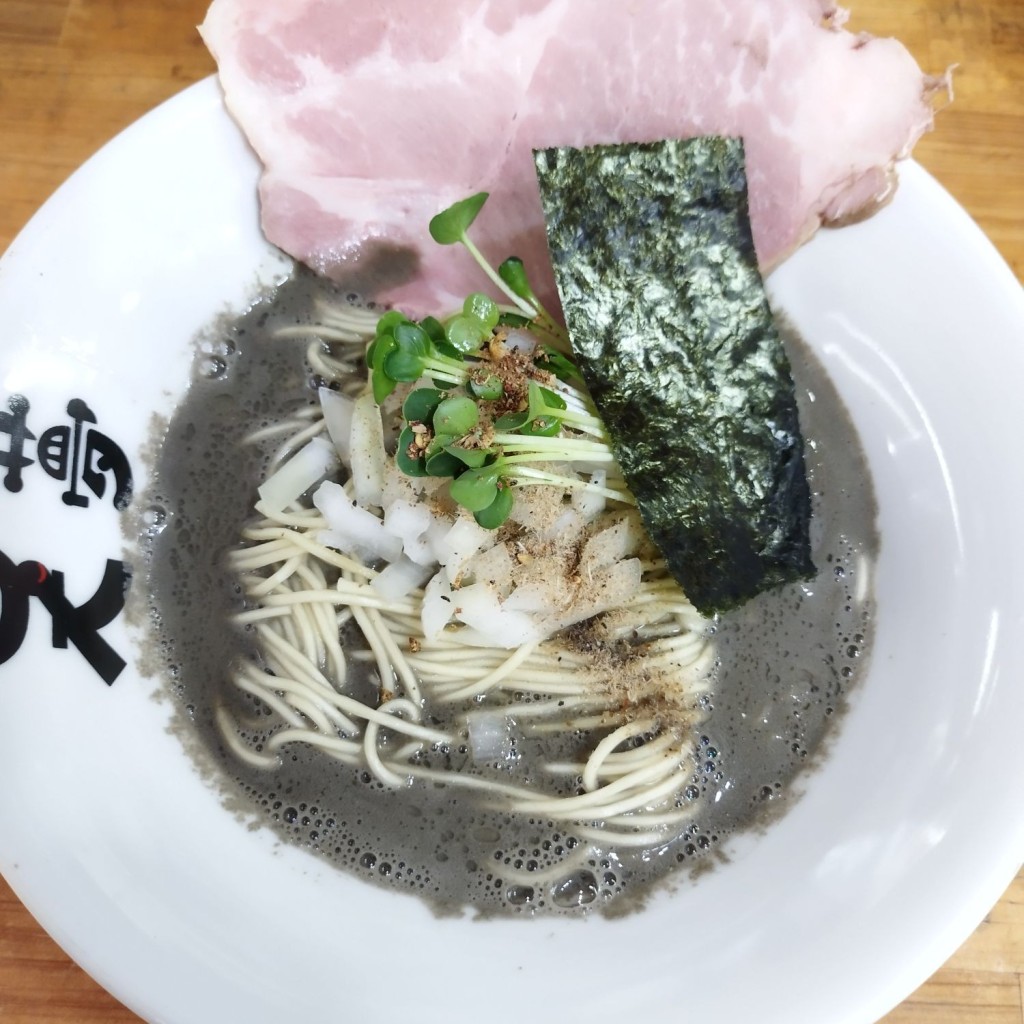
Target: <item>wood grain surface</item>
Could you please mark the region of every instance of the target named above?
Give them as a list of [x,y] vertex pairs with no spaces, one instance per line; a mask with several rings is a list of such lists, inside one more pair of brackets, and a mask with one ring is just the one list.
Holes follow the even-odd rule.
[[[116,133],[163,100],[213,71],[213,64],[195,30],[208,0],[0,0],[0,250],[4,250],[34,211],[77,166]],[[939,116],[937,131],[924,139],[914,154],[973,216],[1020,278],[1024,275],[1024,0],[848,0],[853,12],[851,27],[901,38],[926,70],[937,71],[956,63],[956,101]],[[883,1020],[891,1024],[1024,1024],[1024,871],[961,949],[923,986]],[[67,958],[0,880],[0,1024],[76,1024],[138,1021]]]

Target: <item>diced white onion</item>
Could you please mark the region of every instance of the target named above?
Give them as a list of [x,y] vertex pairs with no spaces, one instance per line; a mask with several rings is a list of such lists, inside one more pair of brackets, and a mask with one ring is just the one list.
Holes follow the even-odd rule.
[[489,644],[495,647],[509,649],[544,638],[545,630],[528,614],[503,607],[495,590],[485,583],[476,583],[453,592],[454,614],[456,618],[487,638]]
[[443,517],[432,516],[431,523],[422,538],[422,548],[410,549],[409,556],[415,560],[423,559],[423,564],[434,566],[438,565],[437,551],[443,547],[444,539],[450,530],[450,523]]
[[354,405],[354,400],[327,387],[320,387],[318,393],[327,432],[342,462],[349,468],[351,462],[351,434]]
[[452,600],[452,592],[445,574],[441,571],[436,573],[426,585],[421,610],[421,624],[425,638],[432,639],[440,635],[444,628],[450,620],[454,607]]
[[579,574],[586,579],[592,578],[594,574],[628,557],[636,554],[642,541],[641,527],[639,519],[633,516],[622,516],[610,526],[596,533],[588,539],[582,550],[579,563]]
[[511,755],[511,723],[505,711],[498,709],[471,713],[467,718],[468,735],[471,755],[475,763],[484,763],[505,760]]
[[446,533],[442,539],[434,545],[434,553],[437,560],[446,570],[449,581],[453,583],[467,561],[486,545],[494,544],[495,533],[480,526],[473,520],[466,518],[459,518]]
[[512,328],[508,333],[504,340],[504,344],[507,351],[511,352],[520,351],[530,354],[536,349],[537,342],[535,336],[528,331],[519,329]]
[[431,574],[431,569],[416,563],[403,555],[399,560],[389,564],[371,581],[371,585],[385,600],[398,600],[407,596],[413,591],[424,584]]
[[547,621],[552,633],[612,609],[628,604],[640,590],[642,569],[639,559],[631,558],[616,563],[601,571],[569,611]]
[[394,536],[401,540],[406,555],[421,566],[431,566],[435,563],[426,535],[434,519],[429,509],[424,505],[400,499],[389,505],[385,511],[384,520],[385,529]]
[[537,529],[538,536],[547,541],[554,541],[580,532],[583,524],[580,516],[576,509],[570,505],[566,510],[559,515],[552,524],[544,529]]
[[363,508],[380,507],[382,502],[384,475],[387,458],[384,444],[383,429],[380,413],[371,393],[366,393],[354,401],[350,437],[350,455],[353,490],[357,502]]
[[337,455],[332,445],[325,438],[315,437],[296,452],[272,474],[258,489],[259,497],[268,512],[280,512],[311,488],[319,481],[338,467]]
[[511,611],[521,612],[533,615],[549,615],[555,611],[553,604],[553,588],[538,580],[530,580],[514,588],[504,603],[504,607]]
[[[572,504],[585,522],[589,523],[596,519],[604,510],[606,505],[606,498],[601,494],[585,489],[575,489],[572,494]],[[607,471],[603,468],[597,468],[590,474],[590,483],[598,487],[605,487],[607,482]]]
[[505,598],[512,589],[513,562],[505,544],[496,544],[486,550],[478,553],[463,566],[463,575],[469,577],[472,582],[487,582],[496,588],[500,597]]
[[340,485],[331,481],[325,481],[313,495],[313,503],[327,521],[328,529],[318,533],[318,542],[342,551],[355,554],[367,561],[384,559],[390,562],[398,560],[402,554],[402,544],[400,540],[385,530],[382,521],[371,512],[353,503]]

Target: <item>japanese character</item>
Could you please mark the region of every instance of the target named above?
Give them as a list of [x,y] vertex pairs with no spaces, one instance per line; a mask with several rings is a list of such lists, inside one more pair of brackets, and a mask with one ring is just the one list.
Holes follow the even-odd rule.
[[0,451],[0,467],[6,467],[4,483],[7,490],[16,493],[22,489],[23,483],[21,476],[22,469],[34,461],[23,454],[25,440],[35,440],[35,435],[26,427],[26,417],[30,406],[28,401],[23,395],[15,394],[8,397],[9,412],[0,411],[0,432],[8,435],[10,440],[6,451]]
[[37,455],[41,466],[52,478],[69,481],[69,488],[61,497],[68,506],[86,507],[90,499],[78,491],[79,481],[83,482],[97,497],[102,499],[107,489],[107,473],[112,474],[114,485],[112,501],[117,509],[122,510],[127,507],[132,492],[132,476],[128,461],[122,450],[109,438],[94,428],[82,429],[85,423],[96,424],[96,418],[85,402],[79,399],[71,399],[66,409],[74,424],[51,427],[42,433],[37,445]]
[[9,660],[19,649],[25,637],[29,615],[29,598],[35,596],[50,613],[52,621],[52,647],[65,650],[70,640],[107,685],[112,684],[127,664],[98,632],[122,611],[131,570],[121,561],[108,559],[99,585],[94,595],[77,608],[65,597],[64,572],[48,569],[37,561],[26,561],[16,565],[0,551],[0,665]]

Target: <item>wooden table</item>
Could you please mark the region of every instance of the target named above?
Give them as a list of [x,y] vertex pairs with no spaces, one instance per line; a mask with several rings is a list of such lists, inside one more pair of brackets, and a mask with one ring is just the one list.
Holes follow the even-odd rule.
[[[0,250],[4,250],[32,213],[75,168],[110,137],[163,100],[214,70],[194,27],[202,19],[208,0],[0,0]],[[915,155],[972,214],[1021,279],[1024,274],[1024,0],[849,0],[855,12],[850,26],[901,38],[928,71],[959,63],[956,103],[940,115],[938,131],[921,142]],[[886,1024],[1024,1024],[1024,871],[975,933],[934,977],[885,1019]],[[77,1024],[138,1020],[73,964],[39,927],[0,880],[0,1023]]]

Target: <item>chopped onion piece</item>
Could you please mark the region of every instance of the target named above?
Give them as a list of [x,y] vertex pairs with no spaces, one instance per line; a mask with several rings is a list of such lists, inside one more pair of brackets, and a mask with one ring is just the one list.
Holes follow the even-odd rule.
[[[601,494],[585,489],[577,489],[572,492],[572,504],[586,524],[592,522],[604,511],[607,499]],[[590,483],[597,487],[605,487],[607,483],[607,470],[602,467],[594,470],[590,475]]]
[[555,589],[544,580],[532,579],[515,587],[505,601],[504,606],[507,610],[525,613],[533,615],[552,615],[556,610],[554,599],[556,595]]
[[467,561],[483,548],[495,542],[495,531],[484,529],[471,519],[461,516],[451,527],[440,541],[434,545],[434,553],[438,562],[445,567],[449,581],[453,583]]
[[513,584],[513,562],[505,544],[495,544],[490,548],[477,554],[463,566],[463,577],[469,577],[469,582],[486,582],[495,587],[500,597],[505,599],[511,591]]
[[400,600],[424,584],[431,574],[431,569],[416,563],[404,555],[400,559],[389,564],[371,581],[371,585],[385,600]]
[[416,504],[399,498],[386,508],[384,516],[385,529],[391,534],[401,540],[406,556],[422,566],[431,566],[435,563],[426,535],[435,518],[424,504]]
[[402,541],[385,531],[383,523],[376,515],[353,503],[340,485],[331,481],[325,481],[313,495],[313,503],[326,519],[329,529],[319,533],[318,542],[342,551],[355,554],[367,561],[384,559],[390,562],[397,561],[402,555]]
[[384,476],[387,457],[385,449],[381,414],[370,392],[361,396],[354,402],[350,436],[350,451],[352,482],[356,500],[362,508],[380,507],[382,503]]
[[342,462],[348,467],[351,463],[351,434],[354,405],[354,400],[327,387],[320,387],[318,393],[327,431]]
[[555,541],[560,538],[581,533],[583,524],[580,514],[570,505],[557,518],[553,523],[545,528],[536,531],[541,538],[548,541]]
[[545,625],[552,633],[597,615],[628,604],[639,593],[643,568],[638,558],[630,558],[616,563],[598,573],[580,599],[569,611],[546,621]]
[[414,560],[426,565],[435,566],[439,564],[436,554],[437,550],[443,546],[444,539],[450,529],[450,523],[444,518],[433,516],[431,522],[426,532],[421,539],[422,546],[418,545],[408,551],[409,556]]
[[433,639],[440,635],[449,621],[454,610],[454,604],[452,600],[452,592],[445,574],[441,571],[436,573],[426,585],[421,610],[421,623],[424,636],[428,639]]
[[599,531],[589,538],[582,549],[578,571],[584,579],[592,579],[595,574],[628,557],[636,555],[643,540],[642,527],[638,517],[624,514],[612,525]]
[[325,438],[315,437],[296,452],[272,474],[258,489],[260,499],[269,513],[280,512],[338,467],[338,457],[333,447]]
[[543,639],[546,634],[545,629],[528,614],[503,607],[495,590],[485,583],[476,583],[455,591],[452,596],[455,618],[471,627],[479,634],[487,638],[489,644],[495,647],[509,649],[530,642]]
[[468,736],[471,754],[474,762],[481,763],[508,760],[512,753],[512,732],[510,719],[504,710],[488,710],[470,713],[467,717]]
[[507,351],[511,352],[520,351],[531,355],[537,347],[537,338],[530,332],[525,330],[513,328],[508,333],[504,340],[504,344]]

